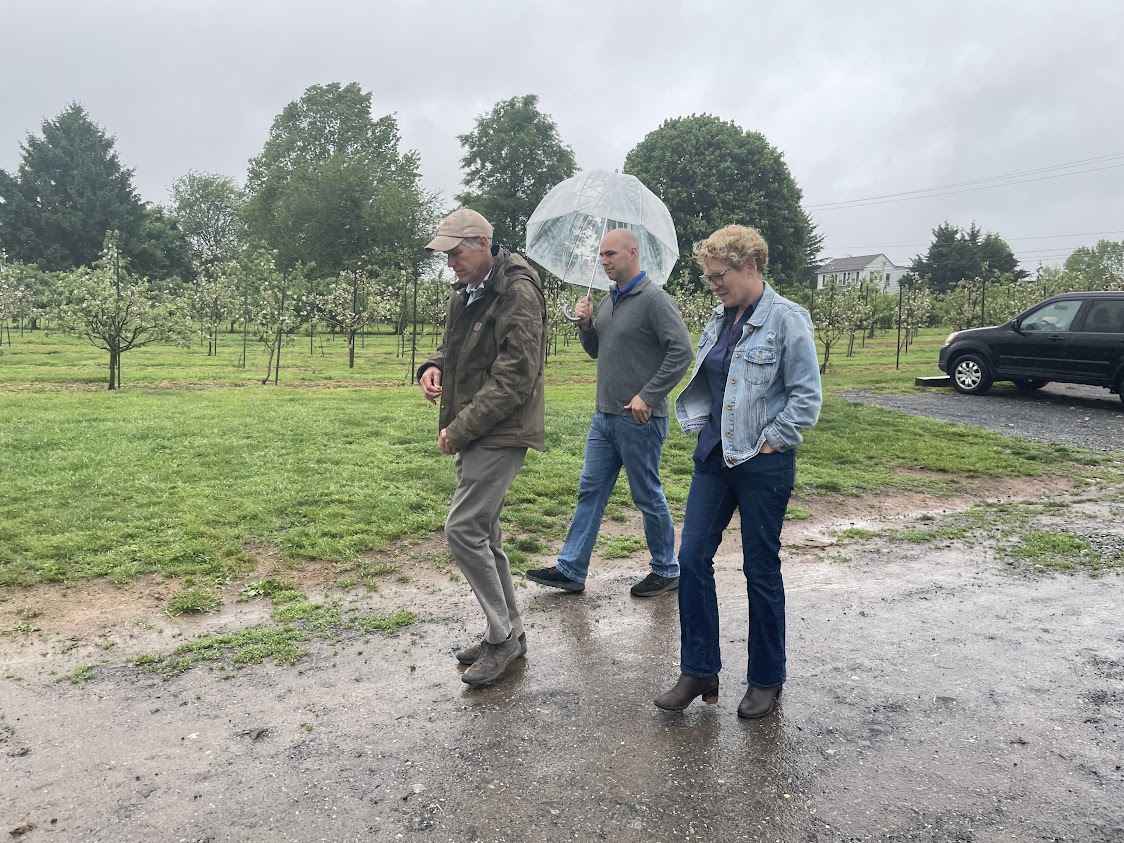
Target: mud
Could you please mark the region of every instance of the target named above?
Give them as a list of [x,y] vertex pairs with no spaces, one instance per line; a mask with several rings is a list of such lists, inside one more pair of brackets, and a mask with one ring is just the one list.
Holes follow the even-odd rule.
[[[668,715],[650,704],[677,676],[678,628],[674,594],[645,601],[628,597],[628,586],[643,574],[643,559],[598,561],[584,595],[565,595],[530,584],[522,592],[530,651],[496,687],[474,692],[461,683],[453,651],[479,634],[476,602],[450,571],[440,540],[394,550],[409,580],[346,598],[372,612],[413,608],[424,620],[392,636],[356,636],[318,645],[294,668],[267,663],[232,673],[197,669],[165,682],[128,665],[136,653],[163,652],[196,635],[263,621],[267,602],[229,603],[219,615],[174,620],[159,612],[166,596],[159,583],[18,592],[0,606],[0,629],[13,630],[21,606],[39,606],[38,633],[0,636],[0,831],[26,841],[566,841],[1060,841],[1118,843],[1124,839],[1124,579],[1039,575],[1006,564],[987,543],[842,542],[837,530],[853,526],[881,529],[965,506],[982,493],[968,488],[960,499],[887,498],[861,503],[862,523],[848,513],[857,503],[821,501],[813,519],[785,526],[790,678],[778,710],[760,722],[738,721],[734,710],[744,690],[745,601],[736,541],[723,546],[718,566],[726,665],[719,703]],[[1087,500],[1066,515],[1066,527],[1098,532],[1108,551],[1124,545],[1121,505]],[[94,679],[76,684],[58,680],[80,664],[97,664]],[[306,587],[330,571],[305,571]]]

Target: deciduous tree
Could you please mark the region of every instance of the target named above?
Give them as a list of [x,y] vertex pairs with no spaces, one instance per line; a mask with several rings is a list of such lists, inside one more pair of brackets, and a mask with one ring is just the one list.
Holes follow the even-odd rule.
[[356,84],[335,83],[309,87],[298,101],[290,103],[274,121],[262,152],[249,163],[246,216],[252,234],[276,255],[280,269],[312,264],[318,277],[333,277],[360,261],[383,268],[425,258],[423,232],[431,231],[437,200],[421,188],[417,153],[399,151],[400,138],[395,117],[391,114],[374,121],[371,115],[371,97]]
[[815,298],[815,309],[811,314],[815,330],[815,337],[824,346],[824,354],[820,369],[821,374],[826,373],[829,363],[831,350],[853,322],[851,311],[857,295],[857,288],[853,286],[843,287],[833,280],[829,280]]
[[1080,289],[1089,290],[1124,290],[1124,241],[1099,240],[1095,247],[1081,247],[1073,251],[1067,259],[1064,266],[1065,271],[1080,279]]
[[78,267],[67,274],[59,307],[59,318],[64,330],[84,337],[93,345],[109,353],[108,390],[120,388],[121,356],[127,351],[157,342],[188,343],[191,327],[188,304],[185,299],[168,293],[132,272],[121,250],[119,232],[108,232],[102,255],[91,267]]
[[202,335],[208,337],[208,356],[217,355],[218,329],[235,311],[238,303],[237,272],[232,262],[212,263],[200,265],[195,285],[191,295],[192,308],[200,326]]
[[529,94],[498,102],[488,113],[478,117],[473,131],[457,136],[465,152],[461,161],[466,191],[456,196],[457,201],[482,213],[494,226],[493,241],[521,251],[525,242],[527,222],[535,208],[551,187],[576,173],[576,162],[572,149],[562,141],[553,118],[538,109],[538,96]]
[[341,272],[337,280],[324,292],[316,296],[317,311],[321,317],[338,328],[347,338],[349,368],[354,368],[355,352],[355,340],[358,333],[374,322],[387,318],[392,314],[398,299],[397,293],[405,286],[405,279],[402,273],[395,273],[394,281],[388,284],[386,279],[380,280],[375,272],[361,266]]
[[[18,263],[10,263],[0,251],[0,331],[6,329],[9,321],[19,316],[23,316],[29,309],[32,298],[31,290],[24,280],[23,265]],[[3,336],[0,334],[0,348],[3,344]]]
[[792,177],[780,151],[768,143],[762,134],[745,130],[730,122],[705,114],[667,120],[632,149],[625,158],[624,171],[638,177],[665,202],[675,223],[681,253],[673,285],[686,284],[700,288],[691,255],[693,244],[725,225],[733,223],[753,226],[761,232],[769,246],[769,278],[776,286],[793,288],[810,277],[807,268],[811,254],[819,251],[811,222],[801,207],[802,192]]
[[245,227],[243,215],[246,196],[231,177],[203,172],[190,172],[174,181],[170,191],[171,201],[170,212],[177,222],[191,248],[196,260],[205,265],[235,259],[245,248]]
[[303,291],[307,289],[304,268],[299,264],[289,269],[281,269],[272,254],[264,252],[246,253],[242,258],[239,267],[240,284],[248,297],[246,321],[251,334],[265,346],[268,353],[267,368],[262,384],[268,383],[270,379],[279,380],[281,347],[292,342],[292,336],[304,322],[308,303]]

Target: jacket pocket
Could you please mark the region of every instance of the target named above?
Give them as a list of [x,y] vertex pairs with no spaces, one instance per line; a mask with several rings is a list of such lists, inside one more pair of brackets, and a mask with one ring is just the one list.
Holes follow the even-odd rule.
[[747,349],[743,354],[746,365],[746,377],[749,383],[758,385],[770,383],[775,376],[778,360],[778,353],[776,349],[768,346],[758,346]]

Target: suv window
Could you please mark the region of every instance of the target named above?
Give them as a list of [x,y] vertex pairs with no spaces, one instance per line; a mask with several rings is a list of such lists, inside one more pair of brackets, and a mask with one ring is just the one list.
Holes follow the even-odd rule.
[[1028,315],[1021,323],[1021,329],[1029,331],[1045,331],[1064,332],[1069,331],[1074,318],[1083,302],[1076,300],[1067,300],[1050,304]]
[[1093,302],[1090,311],[1084,321],[1081,331],[1086,332],[1111,333],[1124,333],[1124,299],[1108,299]]

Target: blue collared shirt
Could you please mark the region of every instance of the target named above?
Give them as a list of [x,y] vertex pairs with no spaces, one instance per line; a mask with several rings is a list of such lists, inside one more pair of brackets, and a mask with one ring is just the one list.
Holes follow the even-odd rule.
[[641,271],[638,275],[631,280],[623,289],[614,284],[610,289],[614,305],[618,302],[620,298],[631,292],[639,281],[646,276],[646,271]]
[[712,397],[711,411],[705,427],[700,431],[695,452],[697,459],[705,461],[721,440],[722,406],[725,388],[735,347],[743,332],[760,298],[760,296],[746,308],[740,319],[736,319],[736,308],[725,308],[723,325],[716,342],[704,360],[702,370]]

